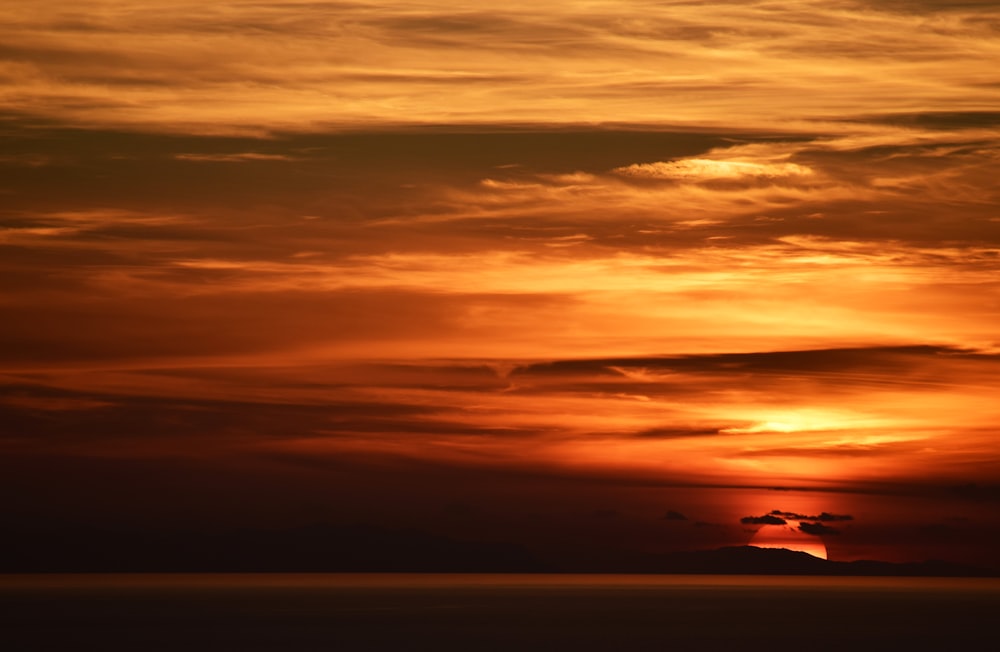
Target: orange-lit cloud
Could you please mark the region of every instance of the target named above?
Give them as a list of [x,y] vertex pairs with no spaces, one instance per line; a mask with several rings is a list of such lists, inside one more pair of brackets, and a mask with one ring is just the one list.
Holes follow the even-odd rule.
[[646,179],[671,179],[696,181],[756,179],[760,178],[769,179],[788,177],[806,176],[813,172],[810,168],[791,163],[776,163],[766,164],[742,161],[723,161],[708,159],[684,159],[674,162],[662,162],[635,164],[614,171],[625,176]]
[[783,128],[800,128],[809,120],[839,121],[845,114],[983,110],[996,105],[991,63],[996,60],[995,9],[990,3],[923,3],[915,10],[907,4],[798,1],[777,5],[766,2],[696,4],[517,2],[489,9],[406,1],[366,3],[276,1],[257,3],[109,2],[94,11],[63,0],[48,0],[9,7],[2,37],[8,57],[2,72],[9,87],[5,109],[57,117],[64,114],[90,124],[122,123],[171,130],[194,128],[213,133],[335,124],[510,122],[707,124],[730,127],[732,115],[757,128],[781,122]]
[[[63,517],[100,511],[106,498],[126,515],[136,506],[111,491],[81,505],[66,488],[44,492],[28,469],[63,467],[75,484],[142,466],[161,512],[171,512],[170,478],[193,474],[208,486],[260,492],[281,484],[267,517],[281,520],[285,504],[306,505],[295,518],[405,518],[402,513],[463,533],[439,511],[457,485],[497,520],[463,534],[523,532],[551,542],[567,531],[602,537],[592,515],[627,514],[616,525],[648,550],[749,541],[738,519],[751,513],[854,514],[858,518],[829,544],[833,557],[890,549],[929,518],[914,502],[967,519],[981,552],[1000,540],[995,505],[1000,245],[996,7],[987,2],[512,3],[472,10],[435,2],[105,2],[94,8],[58,0],[9,4],[0,33],[0,124],[6,147],[0,158],[0,411],[0,448],[11,455],[21,513],[46,512],[27,497],[44,496]],[[663,534],[666,508],[688,515],[684,533]],[[221,496],[216,511],[251,515]],[[348,507],[329,496],[364,496]],[[532,522],[526,501],[544,514]]]

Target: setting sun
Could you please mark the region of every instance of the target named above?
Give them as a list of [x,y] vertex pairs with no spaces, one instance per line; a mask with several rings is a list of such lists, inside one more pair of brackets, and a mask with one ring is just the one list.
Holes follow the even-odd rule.
[[822,559],[828,559],[826,546],[819,538],[805,533],[797,529],[797,522],[790,522],[786,525],[764,525],[751,538],[749,545],[761,548],[788,549],[794,551],[804,552]]

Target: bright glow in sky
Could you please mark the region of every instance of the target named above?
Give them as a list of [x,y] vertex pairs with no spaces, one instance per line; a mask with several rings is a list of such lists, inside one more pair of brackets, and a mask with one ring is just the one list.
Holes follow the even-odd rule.
[[[1000,131],[1000,14],[995,2],[801,0],[789,2],[509,2],[498,8],[440,2],[245,2],[0,0],[0,206],[0,403],[4,468],[23,469],[8,481],[18,515],[45,512],[65,521],[184,518],[164,477],[203,472],[207,486],[270,496],[258,513],[245,513],[221,490],[190,508],[190,524],[364,519],[554,549],[595,525],[581,514],[618,514],[600,526],[646,551],[747,543],[755,532],[739,519],[779,511],[850,514],[854,519],[795,532],[823,543],[832,557],[989,559],[999,543],[1000,409]],[[105,469],[152,468],[134,479],[148,504],[88,482]],[[481,520],[474,526],[441,517],[457,482]],[[39,472],[57,462],[74,470],[61,479]],[[355,505],[320,497],[351,494]]]

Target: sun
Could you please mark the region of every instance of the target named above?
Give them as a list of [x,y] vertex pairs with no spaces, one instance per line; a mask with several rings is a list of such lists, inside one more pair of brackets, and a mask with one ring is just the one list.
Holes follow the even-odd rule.
[[826,547],[820,537],[804,533],[797,528],[798,523],[790,520],[786,525],[763,525],[754,535],[748,545],[763,548],[785,549],[803,552],[822,559],[828,559]]

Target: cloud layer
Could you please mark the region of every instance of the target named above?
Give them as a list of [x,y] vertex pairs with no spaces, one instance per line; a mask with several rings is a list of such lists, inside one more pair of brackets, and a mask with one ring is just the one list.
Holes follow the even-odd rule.
[[431,2],[102,2],[7,3],[0,35],[0,203],[0,449],[17,519],[147,519],[175,524],[334,519],[420,526],[472,540],[490,533],[557,550],[628,543],[641,552],[747,542],[743,525],[798,522],[802,533],[831,536],[832,556],[972,554],[926,524],[959,516],[964,539],[985,556],[1000,542],[995,501],[1000,288],[998,9],[990,2],[513,2],[492,10]]
[[996,7],[991,3],[868,3],[849,0],[733,3],[643,2],[513,2],[497,8],[456,8],[453,4],[416,2],[218,2],[211,4],[158,0],[105,2],[95,11],[65,0],[42,0],[9,8],[2,34],[7,110],[96,124],[132,124],[173,131],[192,127],[209,132],[347,124],[491,122],[708,124],[728,128],[732,114],[755,126],[800,126],[803,120],[837,121],[848,113],[917,113],[935,110],[984,110],[997,104],[991,64],[996,60]]

